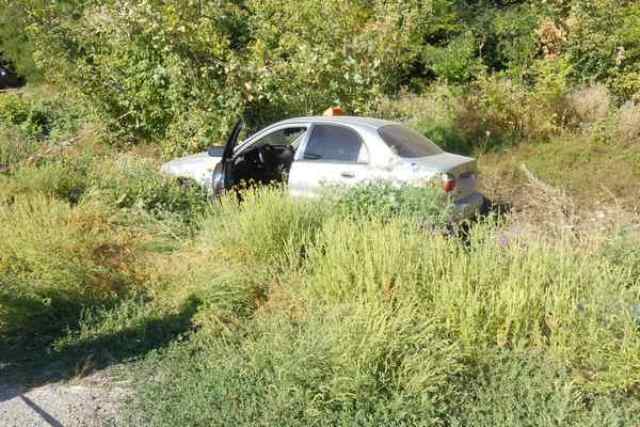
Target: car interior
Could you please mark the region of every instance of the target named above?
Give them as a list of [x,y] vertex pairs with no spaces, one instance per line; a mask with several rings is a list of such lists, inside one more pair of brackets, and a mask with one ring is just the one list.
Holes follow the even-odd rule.
[[275,131],[263,137],[235,156],[227,172],[227,176],[232,185],[270,184],[278,182],[285,183],[293,161],[296,150],[308,128],[300,126],[286,128]]

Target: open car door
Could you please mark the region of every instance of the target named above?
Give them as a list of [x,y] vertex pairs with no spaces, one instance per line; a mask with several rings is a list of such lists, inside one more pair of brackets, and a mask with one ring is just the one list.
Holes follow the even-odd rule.
[[[221,161],[216,166],[213,173],[212,188],[214,195],[220,194],[225,190],[229,188],[233,185],[233,177],[227,172],[231,169],[230,165],[233,159],[234,150],[238,142],[238,138],[244,126],[243,120],[239,120],[234,127],[223,149]],[[209,154],[213,156],[218,154],[214,153],[210,150]]]

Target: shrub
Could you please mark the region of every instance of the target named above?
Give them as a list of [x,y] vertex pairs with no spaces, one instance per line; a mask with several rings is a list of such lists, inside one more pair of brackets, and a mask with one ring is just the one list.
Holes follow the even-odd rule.
[[408,185],[396,185],[388,183],[370,183],[353,187],[338,196],[337,209],[338,214],[345,214],[357,220],[362,219],[368,220],[375,219],[387,220],[400,217],[415,221],[424,226],[441,227],[447,224],[451,211],[450,202],[441,190],[432,186],[419,187]]
[[634,2],[618,2],[611,0],[600,0],[593,2],[575,2],[566,21],[568,32],[565,50],[569,62],[574,65],[572,75],[574,80],[586,82],[596,79],[607,84],[616,95],[629,98],[640,89],[636,78],[639,71],[637,58],[640,53],[640,7]]
[[116,210],[122,221],[128,224],[137,221],[149,226],[151,222],[164,221],[171,224],[174,234],[187,233],[198,223],[200,217],[209,208],[210,202],[207,191],[194,183],[182,182],[161,174],[157,163],[148,159],[136,157],[132,154],[106,155],[92,146],[78,147],[75,152],[61,153],[40,157],[36,161],[11,169],[9,175],[0,175],[0,200],[9,201],[24,194],[42,194],[75,204],[83,200],[101,203],[108,209]]
[[[189,363],[188,349],[177,349],[168,356],[173,365],[182,366],[177,375],[162,366],[159,371],[160,382],[150,385],[145,391],[142,410],[149,415],[149,423],[156,425],[167,425],[171,423],[265,425],[405,424],[437,419],[435,413],[447,407],[425,404],[431,396],[446,405],[446,398],[437,393],[447,389],[446,379],[455,374],[458,364],[454,346],[445,339],[439,338],[428,323],[412,322],[410,326],[404,323],[404,313],[387,311],[362,304],[347,304],[333,309],[320,309],[306,319],[296,322],[278,315],[252,322],[246,330],[246,338],[231,337],[208,346]],[[180,385],[189,392],[173,397],[166,395],[167,383]],[[187,395],[189,399],[188,407],[203,409],[184,411]],[[413,357],[402,359],[409,351]],[[196,371],[201,381],[194,381]]]
[[510,80],[502,80],[495,78],[485,78],[478,81],[471,93],[463,98],[460,108],[456,116],[456,126],[462,131],[466,138],[474,142],[474,146],[489,147],[520,139],[527,138],[531,132],[536,132],[540,129],[530,127],[530,123],[536,118],[529,109],[533,108],[525,88]]
[[64,102],[61,97],[41,97],[37,91],[28,95],[18,94],[8,94],[0,96],[0,126],[5,127],[16,127],[28,140],[58,140],[68,136],[79,129],[79,114],[78,110]]
[[568,89],[567,77],[570,67],[565,61],[559,59],[554,61],[544,60],[537,61],[533,72],[536,79],[535,87],[530,88],[514,80],[491,76],[481,77],[472,87],[469,93],[463,98],[456,116],[455,126],[460,129],[464,136],[474,144],[488,148],[521,141],[546,140],[559,133],[567,123],[567,108],[565,99]]
[[574,426],[631,425],[640,407],[631,399],[623,395],[603,395],[585,394],[571,379],[568,371],[535,352],[506,351],[487,354],[487,360],[478,368],[477,375],[470,382],[460,406],[457,406],[450,416],[449,422],[453,425],[469,425],[480,426],[509,425],[529,426],[552,425]]
[[387,97],[379,99],[375,109],[375,114],[386,119],[408,122],[412,125],[425,124],[430,121],[437,123],[447,123],[453,115],[458,95],[459,87],[446,84],[434,84],[420,95],[413,94],[404,90],[398,93],[396,97]]
[[423,51],[424,61],[436,75],[446,82],[457,83],[464,83],[473,80],[476,76],[484,71],[481,61],[477,56],[476,47],[478,43],[472,33],[468,32],[457,37],[444,47],[426,46]]
[[297,263],[300,252],[312,237],[328,213],[325,204],[293,199],[280,187],[270,187],[265,189],[247,190],[241,193],[242,200],[239,204],[236,194],[230,193],[222,200],[222,204],[216,215],[212,216],[203,223],[203,237],[207,240],[218,242],[224,256],[247,263],[253,262],[278,269],[291,263]]
[[[427,23],[440,21],[430,8],[398,1],[349,4],[338,1],[308,1],[303,5],[282,1],[256,1],[246,6],[231,2],[223,5],[194,3],[193,7],[186,7],[180,2],[153,1],[145,3],[111,2],[98,5],[75,1],[73,7],[60,5],[45,8],[35,4],[26,5],[27,28],[35,62],[48,72],[48,77],[73,88],[90,99],[115,135],[126,140],[171,138],[163,141],[165,153],[176,153],[222,139],[237,118],[243,114],[256,127],[283,116],[321,111],[328,105],[339,103],[353,112],[364,112],[379,94],[394,91],[411,72],[409,64],[419,55],[414,42],[429,35],[433,29]],[[449,2],[438,2],[440,9],[451,9]],[[38,20],[39,16],[54,16],[54,20]]]
[[223,139],[237,117],[244,114],[255,128],[281,117],[317,112],[336,102],[357,114],[370,112],[381,95],[394,95],[403,85],[417,91],[436,80],[464,83],[483,77],[482,70],[506,75],[523,85],[535,84],[539,79],[539,63],[567,63],[568,72],[552,72],[580,84],[603,83],[616,95],[629,98],[638,91],[639,7],[632,2],[617,3],[612,0],[600,0],[596,2],[549,1],[542,5],[531,1],[481,5],[449,0],[435,0],[428,3],[391,1],[350,2],[306,0],[295,4],[280,0],[243,3],[205,4],[192,0],[189,7],[175,0],[140,3],[119,0],[96,4],[77,0],[54,6],[22,1],[6,4],[0,15],[2,49],[26,70],[36,67],[48,78],[84,96],[97,109],[118,142],[143,139],[161,141],[166,155],[195,150]]
[[[45,350],[55,341],[60,351],[91,351],[90,346],[107,347],[135,333],[128,330],[125,324],[117,334],[112,334],[114,325],[106,326],[106,317],[92,320],[88,316],[92,313],[117,313],[129,301],[133,305],[140,304],[129,299],[146,293],[153,277],[160,283],[165,283],[147,269],[154,253],[170,252],[180,245],[177,237],[190,234],[209,205],[205,192],[197,188],[182,188],[176,181],[160,175],[155,163],[128,155],[111,158],[98,151],[92,146],[74,148],[67,153],[42,157],[33,162],[22,162],[0,177],[0,232],[4,236],[0,245],[0,338],[3,351],[31,349]],[[154,312],[152,317],[147,311],[139,315],[133,328],[139,327],[151,337],[158,333],[158,340],[170,339],[175,329],[184,329],[189,322],[179,306],[157,304],[158,310],[183,325],[177,327]],[[126,346],[119,344],[123,350],[135,348],[138,344]]]
[[640,237],[635,229],[629,226],[620,229],[615,235],[611,236],[601,250],[603,256],[615,265],[623,269],[629,273],[629,281],[637,286],[640,282],[640,251],[638,248],[638,244]]
[[43,194],[73,203],[77,203],[87,189],[87,165],[75,159],[62,159],[47,162],[37,167],[22,167],[16,170],[12,176],[4,179],[5,184],[0,192],[5,198],[9,198],[24,194],[35,193]]
[[137,209],[145,211],[159,218],[166,218],[174,216],[187,223],[195,223],[197,219],[206,209],[209,202],[206,191],[197,185],[186,184],[182,185],[175,179],[161,175],[157,164],[149,159],[137,158],[130,154],[122,154],[111,158],[102,158],[93,162],[87,177],[88,184],[91,192],[90,196],[100,198],[118,209]]
[[530,78],[531,70],[535,61],[540,55],[540,43],[536,30],[545,13],[546,6],[538,3],[523,2],[519,4],[512,4],[508,7],[496,9],[482,8],[484,13],[479,13],[477,21],[473,22],[477,34],[481,41],[479,48],[479,53],[490,70],[503,71],[510,77],[519,81],[525,81]]

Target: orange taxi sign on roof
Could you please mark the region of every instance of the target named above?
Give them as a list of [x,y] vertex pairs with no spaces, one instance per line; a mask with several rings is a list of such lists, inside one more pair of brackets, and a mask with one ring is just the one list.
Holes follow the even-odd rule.
[[344,110],[341,107],[338,106],[334,107],[330,107],[323,112],[324,117],[325,116],[344,116],[345,114]]

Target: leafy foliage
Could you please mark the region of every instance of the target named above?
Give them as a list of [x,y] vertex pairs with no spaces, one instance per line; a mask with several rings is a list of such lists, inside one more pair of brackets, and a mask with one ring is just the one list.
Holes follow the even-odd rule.
[[0,15],[5,33],[19,32],[19,39],[0,34],[0,46],[13,61],[33,63],[47,78],[91,99],[116,141],[160,140],[166,154],[193,150],[222,139],[240,114],[256,127],[282,117],[317,112],[334,103],[354,113],[369,113],[382,95],[394,94],[403,86],[419,91],[435,79],[461,85],[482,78],[486,72],[504,74],[525,85],[539,85],[546,77],[539,70],[561,68],[554,61],[568,66],[567,82],[603,82],[619,95],[629,98],[637,92],[640,8],[633,2],[596,1],[587,3],[575,1],[528,2],[406,1],[268,1],[183,2],[153,0],[141,3],[126,0],[80,1],[53,3],[23,0],[9,4]]
[[640,69],[638,65],[640,54],[640,7],[637,2],[629,1],[596,0],[591,2],[575,2],[567,19],[568,35],[566,43],[567,56],[575,68],[575,79],[585,81],[596,79],[607,83],[617,94],[628,97],[640,92]]
[[340,195],[337,204],[337,210],[355,219],[374,219],[387,220],[395,218],[403,218],[416,221],[420,224],[436,227],[444,226],[448,222],[451,212],[450,202],[445,195],[443,191],[427,184],[423,187],[404,185],[395,185],[387,183],[371,183],[353,187]]
[[49,79],[70,85],[91,98],[115,134],[132,138],[169,138],[165,150],[193,149],[221,137],[238,115],[244,114],[255,123],[261,124],[283,115],[309,113],[338,102],[354,112],[366,111],[371,100],[380,94],[397,89],[410,72],[407,68],[420,51],[411,44],[424,37],[425,21],[433,18],[431,9],[416,3],[378,1],[370,5],[335,1],[321,2],[309,1],[302,5],[284,1],[226,2],[177,2],[153,1],[142,3],[115,0],[96,3],[78,2],[43,6],[36,3],[24,3],[34,24],[28,27],[29,39],[34,47],[33,58]]
[[30,140],[42,141],[47,139],[54,140],[69,136],[78,130],[80,121],[79,116],[79,111],[68,103],[63,101],[62,97],[40,97],[37,92],[26,97],[21,94],[8,94],[0,96],[0,128],[15,128],[26,138]]
[[76,326],[84,306],[105,306],[113,303],[128,292],[135,281],[133,271],[122,269],[121,263],[130,262],[132,254],[125,249],[127,245],[125,236],[114,233],[104,213],[92,212],[89,205],[74,211],[66,202],[51,199],[41,194],[23,197],[10,204],[0,203],[0,225],[4,238],[1,243],[0,270],[0,332],[3,338],[3,344],[14,342],[30,345],[50,342],[54,338],[64,333],[66,328]]

